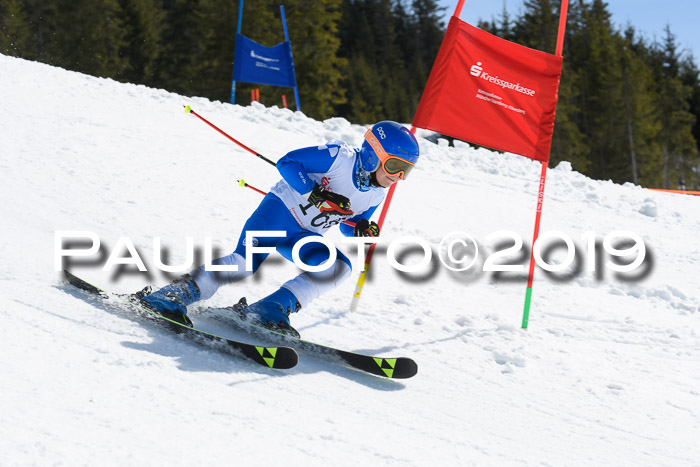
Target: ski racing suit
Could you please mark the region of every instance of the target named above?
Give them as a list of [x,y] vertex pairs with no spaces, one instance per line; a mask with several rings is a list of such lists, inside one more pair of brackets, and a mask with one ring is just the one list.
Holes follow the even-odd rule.
[[[296,242],[306,237],[323,235],[332,227],[339,224],[344,236],[353,236],[354,228],[341,222],[345,220],[356,222],[362,219],[369,219],[386,196],[386,188],[371,186],[360,186],[355,176],[360,152],[341,141],[332,141],[320,146],[298,149],[287,154],[276,163],[282,179],[272,188],[245,224],[236,248],[232,254],[213,261],[214,265],[238,265],[238,271],[206,271],[204,265],[191,273],[201,292],[201,300],[211,297],[221,285],[236,282],[254,274],[269,254],[256,252],[252,256],[252,271],[246,271],[246,231],[286,231],[285,237],[255,237],[252,242],[258,247],[273,247],[285,258],[292,261],[292,250]],[[351,275],[351,261],[341,252],[336,249],[337,259],[330,268],[319,272],[305,272],[281,285],[294,294],[302,308],[324,293],[334,288]],[[347,212],[342,213],[318,208],[306,198],[317,183],[333,193],[347,197],[351,203]],[[300,259],[309,266],[319,266],[330,258],[328,247],[318,242],[311,242],[303,246],[299,252]]]

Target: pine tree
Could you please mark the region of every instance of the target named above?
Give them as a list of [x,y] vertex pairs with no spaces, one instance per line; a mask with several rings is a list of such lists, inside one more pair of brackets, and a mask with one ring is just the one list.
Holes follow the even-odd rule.
[[346,76],[345,87],[348,97],[347,103],[342,107],[344,110],[344,115],[352,121],[366,124],[381,119],[380,115],[384,113],[381,103],[382,99],[382,91],[379,86],[375,86],[376,78],[376,70],[366,60],[364,56],[360,54],[356,54],[349,59],[352,64]]
[[339,55],[348,58],[350,65],[342,83],[347,90],[347,103],[336,108],[337,112],[355,121],[369,123],[382,119],[390,119],[407,122],[411,120],[418,104],[419,98],[442,41],[444,30],[439,14],[442,9],[432,0],[413,0],[408,9],[408,2],[381,0],[345,0],[342,5],[342,23],[346,28],[340,31],[341,43]]
[[524,13],[513,26],[513,37],[517,38],[517,42],[525,46],[549,53],[554,53],[555,46],[558,28],[558,15],[555,16],[554,4],[549,0],[526,0],[523,5]]
[[122,76],[123,80],[152,86],[156,84],[156,63],[162,51],[163,45],[163,36],[165,28],[165,13],[162,6],[162,0],[122,0],[121,2],[124,12],[124,27],[126,32],[127,42],[122,51],[123,55],[129,59],[129,66]]
[[590,7],[584,7],[582,12],[585,23],[582,29],[582,37],[585,49],[578,50],[584,63],[578,69],[581,77],[583,124],[582,130],[588,137],[588,143],[591,148],[591,166],[590,174],[596,178],[611,179],[617,182],[629,180],[629,160],[627,156],[626,145],[625,109],[624,102],[620,97],[623,93],[623,81],[619,64],[621,59],[616,36],[612,26],[606,4],[601,0],[594,0]]
[[585,173],[589,168],[590,162],[589,158],[590,148],[586,142],[586,138],[577,125],[580,113],[576,103],[580,100],[580,92],[576,83],[580,80],[577,72],[565,61],[563,65],[562,76],[559,88],[559,95],[557,104],[554,130],[550,154],[551,164],[555,165],[563,160],[571,163],[573,168],[580,172]]
[[426,81],[438,52],[441,45],[444,34],[445,28],[441,18],[444,7],[438,7],[437,3],[433,0],[413,0],[412,5],[414,19],[414,26],[417,43],[421,46],[415,51],[417,56],[419,65],[425,68],[417,68],[416,72],[418,72],[421,79]]
[[619,65],[622,72],[623,88],[624,115],[630,163],[630,171],[631,181],[636,184],[640,183],[649,186],[656,186],[654,179],[659,170],[648,170],[659,166],[659,148],[657,139],[661,126],[657,115],[654,111],[654,103],[656,99],[655,85],[651,71],[638,52],[645,48],[644,44],[636,39],[634,27],[628,26],[623,37],[619,38],[620,44],[618,48],[621,53],[621,60]]
[[340,8],[341,0],[318,0],[313,2],[301,1],[285,7],[300,99],[304,113],[314,118],[324,119],[335,115],[335,107],[345,102],[346,96],[340,81],[347,66],[347,60],[339,56],[338,52],[341,42],[338,36],[341,16]]
[[[364,123],[390,118],[399,119],[395,114],[390,114],[388,103],[402,77],[397,75],[396,64],[401,62],[402,58],[397,45],[391,6],[386,0],[360,0],[358,1],[346,1],[343,6],[341,23],[349,27],[341,32],[341,46],[338,54],[348,59],[351,64],[343,78],[342,85],[347,91],[347,103],[336,108],[353,121]],[[388,25],[387,18],[392,18]]]
[[[694,58],[693,54],[689,53],[684,59],[681,64],[681,82],[692,90],[688,101],[689,105],[689,110],[695,118],[695,122],[692,128],[692,133],[696,143],[696,147],[700,148],[700,72]],[[698,160],[697,151],[695,157],[689,156],[689,170],[687,178],[689,189],[696,190],[700,190],[700,160]]]
[[498,23],[497,28],[497,35],[505,40],[512,41],[514,37],[513,27],[513,23],[509,13],[508,13],[505,1],[503,7]]
[[170,91],[187,95],[196,94],[191,92],[193,85],[200,77],[194,74],[198,50],[199,32],[194,26],[195,22],[194,17],[200,0],[163,0],[162,8],[165,26],[162,32],[161,46],[158,53],[154,59],[153,70],[153,85]]
[[27,47],[17,55],[23,58],[38,60],[45,63],[61,66],[62,52],[61,48],[56,39],[60,32],[56,2],[48,2],[41,0],[23,0],[21,3],[26,16],[27,25],[30,30],[30,34]]
[[[187,87],[189,94],[206,97],[224,102],[230,102],[231,87],[239,3],[228,0],[200,0],[196,9],[192,11],[188,27],[191,29],[193,56],[188,62],[188,72],[192,78]],[[244,3],[243,23],[248,34],[253,33],[251,39],[262,42],[266,39],[255,34],[251,26],[255,26],[257,12],[253,12],[258,2],[249,1]],[[271,12],[267,18],[271,20]]]
[[55,0],[55,18],[51,18],[51,22],[56,24],[56,32],[52,37],[48,47],[50,60],[60,66],[73,70],[96,76],[118,78],[123,76],[129,65],[128,58],[121,53],[127,44],[124,12],[117,0]]
[[657,106],[660,118],[663,123],[659,136],[662,149],[663,163],[663,187],[668,189],[679,187],[684,190],[688,183],[688,177],[692,171],[692,162],[697,158],[697,144],[692,135],[692,128],[695,122],[695,116],[690,113],[689,100],[692,94],[692,89],[684,85],[680,78],[680,71],[681,63],[675,37],[671,31],[670,26],[666,26],[663,45],[654,50],[656,61],[656,77],[659,88]]
[[401,81],[402,88],[400,94],[404,113],[410,116],[406,119],[401,121],[409,121],[415,113],[419,102],[421,93],[428,76],[425,71],[425,67],[421,58],[417,56],[416,51],[420,49],[419,37],[415,33],[415,20],[402,1],[396,1],[393,8],[394,26],[396,40],[400,51],[403,74]]
[[28,16],[20,0],[4,0],[0,2],[0,53],[7,55],[28,58],[32,58],[36,55],[36,51],[31,50],[31,31],[29,24]]

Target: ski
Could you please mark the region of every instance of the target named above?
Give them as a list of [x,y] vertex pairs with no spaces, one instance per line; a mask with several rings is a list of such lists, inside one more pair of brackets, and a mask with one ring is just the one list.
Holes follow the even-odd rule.
[[322,357],[330,361],[346,365],[355,369],[378,376],[393,379],[406,379],[417,375],[417,364],[413,359],[404,357],[378,357],[340,349],[311,342],[267,328],[249,321],[242,317],[232,308],[215,308],[211,307],[199,309],[199,313],[210,316],[219,321],[228,323],[239,330],[247,332],[255,337],[283,343],[300,351],[307,352],[314,356]]
[[273,347],[259,346],[222,337],[194,328],[189,327],[169,319],[142,305],[130,295],[111,294],[81,279],[68,271],[64,270],[64,276],[69,284],[88,293],[93,296],[106,300],[112,298],[118,299],[124,306],[138,315],[155,322],[169,330],[185,336],[202,345],[234,355],[240,355],[263,366],[276,369],[288,369],[294,367],[298,362],[298,356],[295,350],[289,347]]

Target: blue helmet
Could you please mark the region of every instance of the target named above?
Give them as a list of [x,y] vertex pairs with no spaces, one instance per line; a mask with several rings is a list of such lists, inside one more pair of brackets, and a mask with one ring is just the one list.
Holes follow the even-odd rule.
[[363,170],[370,173],[376,171],[381,163],[388,175],[399,175],[401,179],[405,179],[418,160],[419,156],[419,148],[417,140],[407,128],[393,121],[380,121],[367,131],[360,152],[360,160]]

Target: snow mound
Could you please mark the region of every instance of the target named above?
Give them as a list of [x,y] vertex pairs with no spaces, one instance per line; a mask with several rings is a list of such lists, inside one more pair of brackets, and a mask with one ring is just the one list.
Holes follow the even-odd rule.
[[[430,142],[419,135],[422,157],[411,178],[398,186],[382,237],[388,241],[407,235],[427,239],[436,253],[441,239],[451,232],[466,232],[479,242],[480,256],[473,270],[452,272],[434,257],[426,271],[400,274],[387,263],[385,246],[378,249],[357,313],[347,311],[357,275],[291,318],[305,339],[382,356],[408,356],[418,361],[419,375],[407,381],[382,380],[302,354],[299,365],[290,371],[273,371],[203,348],[94,302],[64,285],[55,269],[55,231],[93,231],[101,238],[101,255],[70,263],[73,271],[114,292],[133,292],[147,284],[164,285],[170,277],[153,269],[156,236],[169,251],[169,265],[186,262],[186,236],[200,249],[208,236],[221,254],[233,249],[244,222],[260,200],[258,193],[238,187],[238,178],[266,191],[279,178],[274,168],[237,147],[182,109],[185,104],[263,155],[275,159],[293,149],[339,138],[358,146],[366,128],[337,117],[318,122],[298,112],[260,105],[236,106],[88,76],[0,54],[0,87],[4,109],[0,116],[0,215],[3,225],[0,247],[0,375],[0,457],[5,465],[49,464],[191,464],[388,465],[692,465],[700,458],[697,436],[700,419],[700,375],[697,370],[700,337],[698,274],[700,270],[700,199],[588,179],[563,162],[548,173],[541,232],[561,231],[574,240],[577,262],[561,273],[536,272],[529,330],[519,329],[525,289],[524,272],[483,272],[484,261],[509,237],[490,238],[495,231],[512,231],[530,245],[541,164],[516,155]],[[208,304],[229,305],[243,295],[254,300],[297,273],[295,266],[271,258],[255,279],[223,288]],[[643,238],[648,258],[634,273],[616,273],[601,246],[606,235],[623,229]],[[101,267],[122,236],[130,238],[150,273]],[[196,326],[250,340],[193,311]],[[495,263],[526,264],[523,250],[500,257]],[[567,253],[558,247],[550,252],[549,264],[562,264]]]

